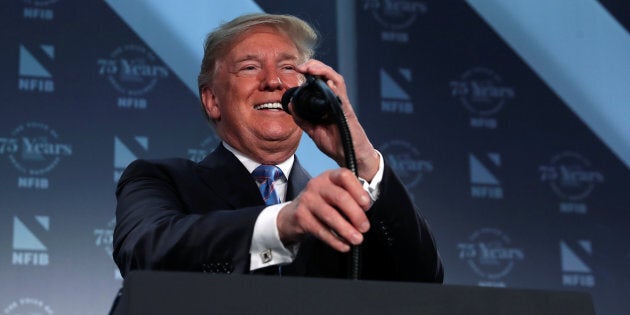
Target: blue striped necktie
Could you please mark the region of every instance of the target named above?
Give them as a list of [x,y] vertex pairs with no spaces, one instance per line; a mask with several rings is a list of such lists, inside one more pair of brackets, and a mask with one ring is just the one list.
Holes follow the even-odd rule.
[[274,165],[259,165],[252,173],[252,175],[256,181],[260,184],[259,188],[264,201],[266,205],[273,205],[281,202],[276,192],[274,185],[274,181],[282,178],[283,174],[281,169]]
[[[268,206],[281,203],[274,186],[274,181],[282,178],[283,174],[281,169],[274,165],[259,165],[252,173],[252,175],[256,181],[260,184],[259,189],[266,205]],[[262,273],[267,274],[273,274],[282,275],[282,266],[277,266],[277,268],[273,267],[268,267],[263,269]]]

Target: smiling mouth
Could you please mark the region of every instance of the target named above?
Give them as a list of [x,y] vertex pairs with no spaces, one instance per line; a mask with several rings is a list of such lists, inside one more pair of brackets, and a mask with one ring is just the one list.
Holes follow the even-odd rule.
[[255,106],[254,109],[259,110],[283,110],[282,107],[281,103],[277,102],[272,102],[274,103],[266,103],[258,105]]

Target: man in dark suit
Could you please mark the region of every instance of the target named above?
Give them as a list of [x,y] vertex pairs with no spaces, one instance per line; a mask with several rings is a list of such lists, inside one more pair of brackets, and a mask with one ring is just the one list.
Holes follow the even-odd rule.
[[[291,16],[256,14],[243,16],[224,24],[208,36],[199,79],[199,89],[203,109],[223,142],[200,163],[180,159],[136,161],[128,166],[118,184],[117,223],[114,234],[114,258],[124,276],[133,269],[173,270],[218,273],[269,273],[287,275],[342,278],[347,276],[347,253],[354,244],[362,246],[362,279],[438,282],[443,281],[443,270],[432,236],[424,220],[415,208],[402,184],[369,141],[354,112],[347,95],[343,77],[326,65],[311,58],[317,37],[313,29],[303,21]],[[281,109],[280,100],[285,90],[303,83],[305,73],[321,77],[341,101],[354,143],[359,181],[349,169],[341,168],[327,171],[314,178],[309,177],[294,155],[303,131],[307,132],[321,151],[343,166],[345,162],[343,148],[335,125],[313,124],[290,115]]]

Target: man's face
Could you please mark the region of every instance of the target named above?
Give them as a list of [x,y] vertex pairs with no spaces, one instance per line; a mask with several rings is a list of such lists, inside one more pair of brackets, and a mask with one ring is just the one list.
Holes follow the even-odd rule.
[[277,163],[287,158],[294,153],[298,146],[302,131],[294,122],[292,116],[282,111],[280,103],[283,93],[289,88],[300,84],[303,77],[295,69],[300,61],[297,48],[287,36],[268,26],[256,26],[239,37],[226,51],[225,55],[218,60],[212,84],[202,92],[202,99],[209,117],[216,122],[216,129],[220,137],[233,147],[261,163]]

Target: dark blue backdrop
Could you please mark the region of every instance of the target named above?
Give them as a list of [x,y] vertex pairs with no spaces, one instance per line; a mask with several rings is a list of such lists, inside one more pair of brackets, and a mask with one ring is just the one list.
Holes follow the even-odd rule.
[[[611,152],[465,2],[455,1],[413,1],[409,2],[359,1],[355,6],[357,82],[359,114],[373,142],[396,170],[433,228],[446,267],[446,283],[490,286],[590,291],[599,314],[619,314],[630,307],[625,297],[630,290],[630,262],[628,196],[629,170]],[[114,221],[114,186],[121,171],[134,159],[176,156],[199,160],[219,141],[201,117],[197,96],[187,88],[168,66],[106,3],[100,1],[20,0],[0,4],[0,85],[3,91],[0,100],[0,309],[6,314],[35,311],[47,314],[105,313],[121,281],[111,257],[111,240]],[[289,1],[257,1],[264,11],[296,14],[316,24],[325,39],[317,57],[337,67],[336,8],[334,0],[297,5]],[[622,23],[629,6],[603,1]]]

